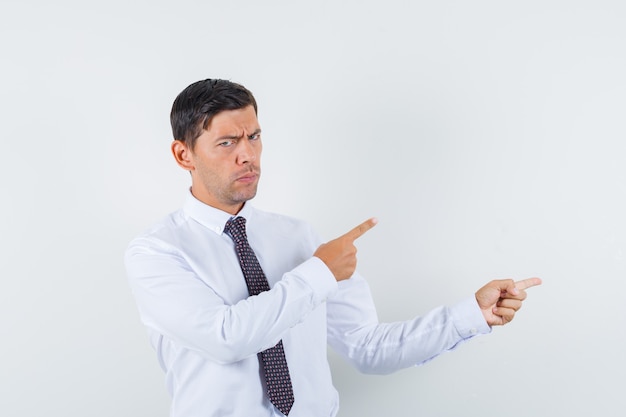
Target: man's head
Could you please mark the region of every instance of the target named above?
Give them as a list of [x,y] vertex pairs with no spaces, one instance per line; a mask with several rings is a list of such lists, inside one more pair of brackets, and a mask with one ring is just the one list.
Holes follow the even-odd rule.
[[171,120],[174,139],[171,149],[178,165],[191,173],[192,181],[191,191],[196,198],[209,205],[235,215],[239,211],[245,202],[255,196],[260,175],[260,159],[262,146],[255,99],[249,91],[240,85],[225,80],[206,80],[192,84],[180,93],[174,102],[171,114]]
[[192,84],[183,90],[176,98],[171,109],[170,120],[174,139],[185,142],[190,148],[194,148],[196,139],[209,124],[213,116],[220,112],[227,110],[235,110],[250,106],[257,112],[257,103],[251,92],[241,85],[226,80],[216,79],[206,79]]

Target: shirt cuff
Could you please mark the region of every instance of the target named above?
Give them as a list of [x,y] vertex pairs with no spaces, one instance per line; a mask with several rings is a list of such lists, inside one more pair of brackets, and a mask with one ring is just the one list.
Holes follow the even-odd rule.
[[338,290],[338,284],[334,276],[323,261],[316,257],[312,257],[295,268],[291,272],[302,279],[313,291],[316,301],[325,301],[327,298]]
[[464,340],[475,336],[479,334],[487,334],[491,332],[491,328],[487,323],[482,313],[474,296],[472,296],[454,305],[450,308],[452,319],[459,334]]

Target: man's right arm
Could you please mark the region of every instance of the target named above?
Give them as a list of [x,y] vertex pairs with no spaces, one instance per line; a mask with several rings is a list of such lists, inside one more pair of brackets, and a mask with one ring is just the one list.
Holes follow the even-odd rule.
[[137,304],[142,322],[147,326],[184,347],[193,350],[218,363],[231,363],[253,355],[276,344],[288,329],[299,323],[337,289],[337,284],[332,274],[321,260],[314,257],[304,262],[285,274],[269,291],[242,299],[232,305],[226,304],[223,298],[200,278],[177,249],[161,241],[146,236],[133,241],[126,252],[125,263],[130,285]]

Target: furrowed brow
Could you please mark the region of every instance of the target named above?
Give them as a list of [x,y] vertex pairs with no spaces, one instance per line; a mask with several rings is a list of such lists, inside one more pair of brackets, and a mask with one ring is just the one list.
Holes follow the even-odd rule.
[[239,135],[229,134],[221,136],[215,139],[215,141],[230,140],[237,140],[242,138],[243,137],[243,133]]

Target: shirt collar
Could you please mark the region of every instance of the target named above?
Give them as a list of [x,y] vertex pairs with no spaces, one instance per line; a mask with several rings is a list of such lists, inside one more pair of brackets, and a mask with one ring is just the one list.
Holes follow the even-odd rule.
[[253,208],[249,202],[246,202],[238,214],[234,216],[231,214],[206,204],[194,197],[189,189],[183,208],[186,214],[193,219],[217,234],[222,234],[226,223],[230,219],[236,217],[243,217],[249,220],[253,211]]

